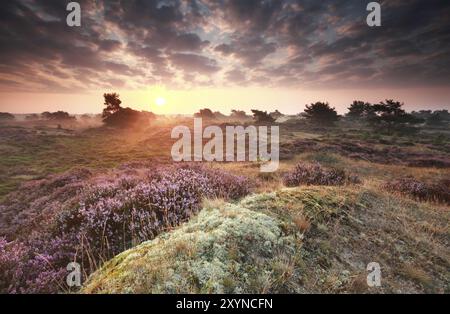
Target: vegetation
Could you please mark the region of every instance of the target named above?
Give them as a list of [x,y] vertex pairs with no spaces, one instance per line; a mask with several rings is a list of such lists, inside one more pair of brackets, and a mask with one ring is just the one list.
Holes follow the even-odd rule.
[[[23,206],[22,213],[27,215],[20,220],[10,221],[8,228],[16,226],[10,236],[23,236],[12,243],[7,243],[5,239],[1,239],[0,278],[10,278],[2,287],[1,293],[10,293],[57,292],[66,289],[65,282],[67,260],[81,263],[86,274],[90,273],[105,261],[117,254],[146,240],[152,239],[160,233],[180,224],[198,211],[202,198],[207,197],[214,198],[235,199],[249,194],[250,184],[245,178],[227,173],[223,171],[199,167],[182,166],[162,168],[134,170],[133,174],[128,171],[115,173],[112,180],[104,177],[94,178],[94,184],[85,183],[83,179],[89,178],[92,174],[86,171],[71,173],[33,184],[18,194],[30,195],[25,200],[14,195],[7,202],[10,208]],[[34,228],[21,233],[20,228],[32,223]],[[41,212],[46,212],[46,216],[42,217]]]
[[4,112],[0,112],[0,120],[13,120],[15,119],[14,115],[13,115],[9,113]]
[[215,114],[213,113],[211,109],[205,108],[206,109],[201,109],[199,112],[194,114],[194,117],[198,118],[209,119],[213,119],[215,118]]
[[102,116],[104,117],[102,118],[107,118],[113,115],[118,112],[123,108],[120,106],[122,102],[120,99],[120,95],[116,93],[105,93],[104,96],[104,100],[105,100],[104,104],[107,108],[104,108]]
[[232,110],[231,113],[230,118],[236,119],[240,120],[238,119],[246,119],[249,117],[246,114],[246,112],[241,110]]
[[[347,117],[328,124],[306,123],[300,118],[280,119],[280,171],[268,174],[259,174],[259,163],[172,164],[170,132],[175,125],[188,125],[191,119],[154,116],[149,113],[138,112],[139,119],[122,118],[129,110],[122,108],[119,95],[105,97],[108,119],[135,121],[126,125],[143,127],[111,130],[115,123],[105,122],[106,127],[90,128],[88,122],[92,119],[100,121],[101,117],[81,116],[63,128],[55,128],[54,120],[17,118],[1,124],[0,132],[0,292],[19,293],[37,292],[42,293],[77,292],[65,286],[67,261],[76,261],[82,264],[84,286],[81,291],[90,293],[133,292],[334,293],[362,292],[393,293],[448,292],[449,251],[448,247],[450,143],[446,111],[406,113],[401,103],[389,101],[374,105],[356,101]],[[383,287],[371,288],[365,283],[367,263],[379,261],[383,272]],[[234,111],[229,118],[213,111],[216,120],[204,123],[242,124],[250,121],[243,111]],[[257,110],[256,120],[263,124],[272,123],[274,116]],[[410,128],[419,133],[398,131]],[[422,121],[415,123],[406,114]],[[373,132],[389,128],[390,132]]]
[[265,111],[256,110],[252,110],[254,121],[258,124],[263,124],[268,123],[266,124],[271,124],[275,122],[275,118],[274,118]]
[[270,116],[276,120],[284,116],[282,113],[277,110],[274,110],[276,111],[270,113]]
[[330,107],[329,103],[317,102],[310,105],[306,105],[303,116],[308,120],[312,122],[327,125],[331,125],[335,123],[339,118],[335,108]]
[[69,113],[63,111],[51,112],[50,112],[46,111],[48,112],[43,112],[41,115],[42,118],[46,120],[57,121],[72,121],[76,119],[75,117],[70,115]]
[[434,183],[429,183],[420,181],[412,177],[406,177],[404,178],[396,179],[392,181],[385,183],[383,186],[386,190],[395,192],[399,192],[403,194],[408,195],[416,199],[421,200],[436,202],[442,202],[450,205],[450,179],[444,179]]
[[354,101],[350,106],[348,109],[348,112],[346,116],[351,119],[359,120],[360,119],[366,119],[370,117],[373,113],[371,109],[372,105],[370,103],[362,101]]
[[114,258],[90,278],[82,293],[253,293],[288,292],[292,289],[290,281],[299,272],[294,269],[296,261],[299,257],[296,248],[298,244],[294,236],[283,234],[280,222],[264,214],[233,205],[225,205],[202,210],[199,216],[175,231],[143,244]]
[[122,109],[121,104],[120,96],[116,93],[112,93],[110,94],[104,94],[104,98],[105,100],[104,104],[106,107],[103,111],[102,118],[103,116],[103,121],[107,126],[121,128],[127,128],[137,126],[141,123],[142,124],[147,124],[151,121],[155,119],[155,115],[153,113],[144,111],[140,112],[127,107]]
[[352,175],[347,175],[344,169],[333,169],[327,170],[321,167],[320,163],[312,164],[298,163],[292,171],[286,174],[283,179],[284,184],[289,187],[297,186],[302,185],[342,185],[346,183],[360,183],[359,177]]

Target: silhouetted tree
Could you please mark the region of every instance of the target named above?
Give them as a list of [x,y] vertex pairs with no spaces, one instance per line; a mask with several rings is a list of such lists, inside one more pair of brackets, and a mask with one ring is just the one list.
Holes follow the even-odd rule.
[[411,114],[416,117],[418,118],[425,119],[425,120],[429,118],[432,114],[433,113],[432,110],[420,110],[418,111],[412,111]]
[[268,114],[267,111],[251,110],[253,114],[254,119],[256,122],[257,123],[266,123],[270,124],[275,122],[275,119]]
[[199,118],[210,119],[214,119],[215,117],[214,113],[209,109],[207,108],[203,109],[202,109],[198,112],[194,114],[194,117]]
[[80,116],[80,119],[83,120],[89,120],[93,118],[93,116],[89,114],[84,114]]
[[15,116],[9,113],[4,112],[0,112],[0,120],[14,120],[15,118]]
[[282,113],[277,110],[274,110],[276,111],[270,113],[270,116],[275,119],[275,120],[284,116]]
[[308,120],[316,123],[320,123],[326,125],[331,125],[335,123],[339,118],[335,108],[330,107],[329,103],[317,102],[310,105],[306,105],[306,109],[304,111],[303,116]]
[[46,111],[41,113],[41,117],[46,120],[50,120],[52,115],[50,112]]
[[118,112],[122,109],[120,105],[121,105],[122,101],[121,102],[119,94],[115,93],[106,93],[102,96],[104,96],[104,104],[106,107],[103,111],[102,118],[106,118]]
[[440,114],[435,112],[436,113],[431,114],[426,120],[426,124],[432,126],[441,126],[445,124],[445,122],[443,118],[442,118]]
[[237,119],[245,119],[249,117],[247,116],[245,111],[239,110],[232,110],[231,113],[230,117]]
[[76,118],[68,113],[63,111],[59,111],[55,112],[43,112],[41,115],[44,119],[54,121],[66,121],[75,120]]
[[372,108],[374,115],[370,119],[371,124],[381,128],[389,133],[390,133],[395,129],[402,132],[407,131],[410,133],[416,130],[406,128],[410,126],[424,122],[424,120],[416,117],[411,114],[406,113],[403,109],[404,104],[394,100],[390,99],[385,101],[378,104],[374,104]]
[[156,117],[153,113],[144,111],[140,112],[127,107],[128,108],[123,108],[120,106],[122,103],[117,93],[113,93],[107,94],[105,92],[104,96],[106,108],[103,111],[102,118],[103,116],[103,122],[108,126],[122,128],[126,128],[135,126],[139,126],[139,122],[144,126],[148,124],[152,120]]
[[217,119],[226,119],[227,117],[227,116],[223,114],[219,111],[216,111],[212,114],[214,114],[214,118]]
[[372,111],[372,106],[370,103],[362,101],[356,101],[355,99],[348,109],[348,113],[345,115],[349,118],[354,119],[362,119],[366,118],[371,115]]
[[25,118],[25,120],[31,121],[35,121],[40,119],[39,115],[37,114],[29,114],[31,115],[27,115]]

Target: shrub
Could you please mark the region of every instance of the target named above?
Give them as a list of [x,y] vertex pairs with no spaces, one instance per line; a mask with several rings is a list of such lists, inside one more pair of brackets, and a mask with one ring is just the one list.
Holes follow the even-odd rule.
[[155,240],[146,242],[128,251],[122,253],[107,263],[91,277],[82,290],[83,293],[292,293],[296,290],[289,282],[299,282],[300,272],[297,263],[300,244],[292,235],[283,232],[283,224],[275,218],[259,212],[246,209],[236,205],[227,204],[222,207],[205,209],[196,217],[178,229],[160,236]]
[[335,109],[327,103],[317,102],[307,106],[302,114],[307,120],[315,123],[319,123],[323,125],[333,125],[337,120],[338,122],[339,117]]
[[[249,193],[251,185],[245,178],[221,171],[199,166],[184,165],[159,168],[140,170],[129,169],[104,177],[93,179],[86,183],[76,197],[78,204],[74,206],[72,193],[67,196],[72,202],[62,200],[50,213],[47,223],[29,233],[30,237],[7,244],[5,239],[0,239],[0,273],[2,280],[0,284],[0,292],[19,293],[52,293],[68,289],[65,285],[66,267],[69,262],[75,261],[80,263],[84,271],[88,274],[98,268],[103,262],[117,254],[142,242],[153,238],[160,233],[184,222],[199,210],[202,198],[206,197],[232,199],[238,198]],[[40,181],[39,192],[47,191],[53,194],[67,186],[80,188],[79,177],[89,178],[91,174],[81,171],[78,175],[68,174]],[[47,201],[36,202],[30,197],[31,214],[43,210],[40,206],[49,206]],[[41,196],[35,195],[39,201]]]
[[16,241],[8,243],[4,238],[0,238],[0,293],[53,293],[67,289],[64,283],[64,279],[67,274],[65,267],[70,261],[74,259],[74,254],[69,253],[73,246],[71,242],[58,238],[54,238],[36,239],[26,243]]
[[288,173],[284,176],[283,181],[286,186],[291,187],[302,185],[342,185],[348,183],[360,183],[359,178],[355,175],[348,175],[344,170],[340,169],[324,169],[319,163],[311,164],[303,163],[299,163],[292,171]]
[[75,205],[79,202],[78,197],[79,191],[83,189],[87,180],[92,177],[92,173],[88,169],[80,168],[58,175],[51,175],[44,179],[30,181],[22,184],[18,190],[8,195],[0,208],[0,233],[10,239],[17,238],[26,237],[34,230],[44,230],[48,224],[50,224],[53,217],[64,209]]
[[0,120],[14,120],[15,118],[15,116],[9,113],[4,112],[0,112]]
[[435,183],[428,183],[420,181],[412,177],[406,177],[387,182],[383,186],[383,188],[389,191],[399,192],[403,194],[408,195],[416,199],[421,200],[439,202],[443,203],[450,204],[450,180],[442,180]]

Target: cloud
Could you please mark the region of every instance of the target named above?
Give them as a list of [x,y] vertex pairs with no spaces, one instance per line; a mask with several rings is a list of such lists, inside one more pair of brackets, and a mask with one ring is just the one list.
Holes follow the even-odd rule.
[[[306,0],[192,0],[188,1],[96,0],[81,0],[82,14],[82,28],[70,28],[65,23],[67,12],[63,1],[11,0],[4,3],[0,12],[0,89],[56,92],[74,89],[84,89],[142,87],[155,83],[178,87],[195,83],[222,85],[241,83],[258,86],[331,88],[338,87],[447,86],[450,82],[450,22],[450,7],[445,0],[398,0],[382,1],[382,28],[371,28],[366,25],[366,3],[358,1]],[[208,79],[197,79],[204,74]]]
[[217,65],[215,60],[199,55],[193,54],[179,53],[170,55],[169,59],[173,66],[184,71],[188,72],[192,72],[202,74],[207,74],[219,71],[221,69]]

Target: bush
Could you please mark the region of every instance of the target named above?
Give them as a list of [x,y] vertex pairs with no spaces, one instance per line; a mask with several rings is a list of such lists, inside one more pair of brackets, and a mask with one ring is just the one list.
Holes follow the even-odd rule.
[[70,114],[66,112],[62,111],[58,111],[56,112],[44,112],[40,115],[45,119],[47,120],[58,121],[75,121],[76,119],[74,116],[70,116]]
[[386,182],[383,186],[385,190],[397,192],[407,195],[419,200],[439,202],[447,204],[450,204],[450,180],[442,180],[438,182],[434,183],[428,183],[420,181],[412,177],[406,177],[404,178],[397,179],[390,182]]
[[315,123],[319,123],[322,125],[333,125],[337,120],[338,122],[339,117],[336,110],[327,103],[317,102],[310,105],[306,105],[303,115],[308,121]]
[[[238,198],[249,193],[251,185],[245,178],[221,171],[199,166],[183,165],[137,171],[128,170],[102,178],[90,179],[77,195],[78,205],[73,205],[74,194],[67,195],[71,202],[61,200],[56,209],[49,212],[51,217],[37,229],[31,229],[28,237],[8,244],[4,238],[0,242],[0,277],[0,293],[55,293],[69,288],[65,286],[66,267],[69,262],[75,261],[81,264],[84,272],[88,274],[97,269],[105,261],[117,254],[180,224],[199,211],[202,198],[211,197],[230,199]],[[82,172],[77,175],[69,174],[43,181],[39,191],[60,191],[65,185],[79,187],[78,178],[89,177],[89,173]],[[30,213],[38,212],[41,206],[48,206],[47,202],[36,202],[32,199],[27,199],[33,208]]]
[[348,175],[344,170],[340,169],[325,169],[318,163],[313,164],[299,163],[292,171],[288,173],[284,176],[283,181],[286,186],[291,187],[302,185],[342,185],[348,183],[361,183],[358,177],[354,175]]
[[296,291],[290,282],[299,282],[300,272],[297,263],[300,244],[294,236],[285,234],[282,222],[271,216],[234,205],[228,204],[221,207],[206,208],[195,218],[176,230],[160,236],[157,240],[149,241],[119,255],[107,263],[89,279],[81,292],[86,293],[259,293],[292,293]]
[[103,121],[107,126],[119,128],[127,128],[135,126],[147,126],[149,122],[155,119],[155,115],[153,113],[142,111],[142,112],[134,110],[130,108],[121,108],[116,112],[104,118]]
[[0,112],[0,120],[14,120],[15,118],[15,116],[9,113],[4,112]]
[[51,238],[35,239],[26,243],[22,243],[17,241],[8,243],[4,238],[0,238],[0,293],[54,293],[58,291],[63,291],[67,289],[64,284],[64,278],[68,273],[65,267],[70,261],[74,259],[75,255],[69,252],[73,246],[71,242],[58,238]]

